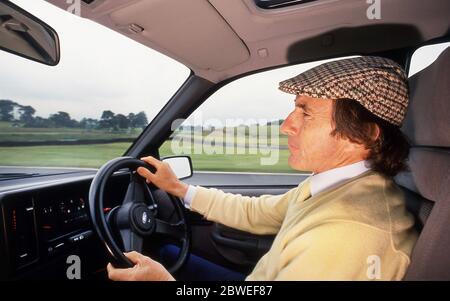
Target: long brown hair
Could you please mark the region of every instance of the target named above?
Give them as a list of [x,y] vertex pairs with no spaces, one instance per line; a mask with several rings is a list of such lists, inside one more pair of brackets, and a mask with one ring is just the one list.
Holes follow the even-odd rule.
[[[335,128],[331,134],[344,137],[355,143],[362,144],[370,151],[367,159],[371,164],[372,169],[385,175],[390,177],[394,176],[399,172],[407,169],[407,161],[410,145],[405,135],[401,132],[400,128],[378,117],[370,112],[356,101],[351,99],[339,99],[334,101],[332,117]],[[379,129],[379,134],[377,139],[373,139],[376,125]]]

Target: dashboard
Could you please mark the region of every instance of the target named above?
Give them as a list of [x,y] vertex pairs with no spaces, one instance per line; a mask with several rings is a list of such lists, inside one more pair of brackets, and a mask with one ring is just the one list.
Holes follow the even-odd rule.
[[[105,268],[109,258],[104,245],[93,231],[90,221],[88,206],[88,196],[90,185],[97,170],[84,171],[76,170],[40,170],[34,167],[31,171],[43,176],[0,181],[0,280],[33,280],[37,279],[62,280],[67,279],[66,273],[68,266],[67,260],[70,255],[78,255],[82,261],[82,279],[106,279]],[[277,180],[283,187],[273,187],[268,190],[268,186],[273,185],[273,177],[269,175],[254,175],[250,178],[242,174],[199,173],[185,181],[189,184],[210,187],[221,187],[228,192],[252,195],[250,189],[256,189],[258,194],[272,194],[283,193],[294,186],[299,181],[298,175],[278,176]],[[191,212],[189,216],[193,241],[193,252],[211,260],[219,262],[226,266],[230,262],[225,259],[225,253],[234,247],[218,249],[208,238],[214,230],[214,224],[205,221],[201,215]],[[104,202],[106,211],[121,204],[129,181],[129,173],[121,172],[111,177],[106,187]],[[172,204],[166,193],[156,189],[151,191],[158,202],[158,217],[164,220],[174,218]],[[147,242],[144,249],[154,255],[160,254],[157,246],[165,243],[164,239],[155,238]],[[12,168],[6,172],[14,175],[24,171]],[[229,189],[229,187],[239,187],[243,182],[248,183],[248,188]],[[254,241],[260,242],[259,238],[249,237]]]
[[88,187],[79,183],[68,190],[63,188],[26,193],[6,198],[3,203],[3,212],[6,238],[6,246],[10,261],[10,269],[17,271],[35,262],[41,257],[49,257],[55,255],[84,234],[83,238],[89,235],[90,229],[88,212],[86,203]]
[[[7,279],[35,278],[39,278],[46,269],[55,273],[53,264],[59,261],[59,268],[64,267],[63,261],[70,255],[75,255],[85,252],[97,255],[101,262],[97,262],[92,269],[97,269],[105,266],[107,258],[104,248],[94,233],[90,223],[88,204],[88,196],[90,184],[96,172],[86,174],[72,174],[66,177],[60,175],[58,181],[42,178],[34,180],[27,179],[28,184],[18,189],[11,189],[7,186],[0,188],[0,203],[1,207],[0,226],[0,280]],[[119,205],[128,182],[125,176],[116,176],[111,179],[112,183],[108,184],[113,188],[106,192],[108,201],[106,207]],[[66,275],[61,269],[57,277]]]

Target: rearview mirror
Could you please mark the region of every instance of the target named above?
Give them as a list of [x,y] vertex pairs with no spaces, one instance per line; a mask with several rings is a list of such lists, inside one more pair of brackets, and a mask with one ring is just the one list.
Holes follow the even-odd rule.
[[55,30],[45,23],[16,5],[9,1],[0,1],[0,49],[47,65],[54,66],[58,64],[60,58],[59,43],[59,39]]
[[190,157],[188,156],[170,156],[172,157],[168,157],[162,158],[162,161],[168,163],[174,172],[178,179],[185,179],[191,177],[193,173],[192,162]]

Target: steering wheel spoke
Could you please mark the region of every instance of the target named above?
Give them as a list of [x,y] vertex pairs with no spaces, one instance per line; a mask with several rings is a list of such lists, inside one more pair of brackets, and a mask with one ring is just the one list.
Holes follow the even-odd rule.
[[128,203],[146,203],[147,198],[146,197],[147,192],[145,188],[144,187],[144,182],[136,173],[132,172],[130,176],[130,181],[123,201],[123,205],[127,204]]
[[120,229],[120,234],[124,248],[124,251],[127,252],[133,251],[142,252],[143,248],[143,237],[131,229]]
[[155,233],[160,235],[169,236],[169,237],[174,239],[181,240],[185,237],[185,228],[183,223],[182,222],[174,223],[169,223],[159,219],[156,219],[156,224]]

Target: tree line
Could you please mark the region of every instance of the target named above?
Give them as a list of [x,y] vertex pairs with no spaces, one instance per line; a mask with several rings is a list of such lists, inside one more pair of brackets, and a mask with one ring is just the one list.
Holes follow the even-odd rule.
[[2,99],[0,102],[0,121],[9,122],[28,128],[48,128],[59,127],[72,128],[95,129],[105,129],[114,130],[134,128],[145,128],[148,123],[147,115],[142,111],[138,113],[129,113],[128,115],[116,114],[110,110],[106,110],[102,112],[100,119],[84,118],[79,121],[72,118],[69,113],[63,111],[59,111],[51,115],[47,118],[43,118],[35,115],[36,111],[32,106],[24,106],[11,100]]

